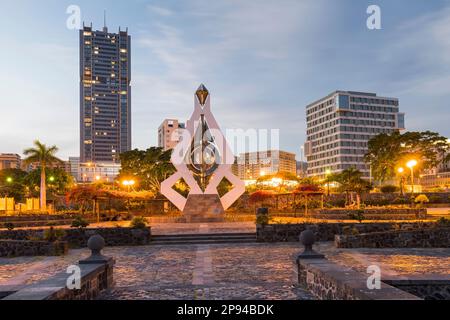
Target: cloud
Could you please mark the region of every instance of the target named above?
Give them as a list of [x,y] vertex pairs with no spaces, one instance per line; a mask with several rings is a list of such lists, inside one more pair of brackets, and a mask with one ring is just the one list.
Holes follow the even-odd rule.
[[153,5],[147,5],[147,9],[151,12],[156,14],[160,16],[169,16],[173,15],[173,12],[170,10],[164,7]]
[[[135,72],[134,81],[134,106],[152,106],[151,125],[156,127],[164,118],[179,115],[187,119],[192,111],[193,93],[197,85],[204,81],[212,92],[214,112],[222,127],[233,128],[282,128],[295,127],[298,133],[302,136],[304,123],[296,123],[291,126],[286,125],[293,116],[286,113],[279,112],[274,117],[274,110],[278,110],[281,106],[277,98],[283,99],[283,95],[277,95],[281,83],[275,84],[273,93],[268,92],[267,85],[278,77],[284,81],[285,71],[294,72],[288,65],[294,59],[305,56],[304,52],[299,52],[297,57],[292,57],[292,49],[298,46],[302,41],[311,42],[320,31],[321,25],[319,17],[326,12],[322,1],[311,2],[287,0],[282,2],[266,1],[251,2],[245,1],[191,1],[177,14],[183,22],[154,20],[151,26],[151,32],[142,33],[135,41],[141,52],[147,52],[146,56],[154,60],[151,67]],[[134,110],[145,117],[145,110]],[[294,107],[297,102],[293,101],[290,106]],[[251,121],[247,118],[251,113]]]

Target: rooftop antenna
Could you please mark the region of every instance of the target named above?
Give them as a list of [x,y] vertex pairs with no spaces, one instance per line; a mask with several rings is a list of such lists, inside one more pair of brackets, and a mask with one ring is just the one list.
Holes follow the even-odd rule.
[[103,31],[106,32],[107,32],[106,17],[106,10],[104,10],[104,26]]

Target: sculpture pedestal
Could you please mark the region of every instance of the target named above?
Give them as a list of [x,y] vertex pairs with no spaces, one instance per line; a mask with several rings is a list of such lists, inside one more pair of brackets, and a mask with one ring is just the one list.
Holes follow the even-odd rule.
[[204,222],[225,222],[225,211],[222,205],[218,194],[196,194],[194,195],[189,195],[185,206],[183,212],[183,214],[187,223]]

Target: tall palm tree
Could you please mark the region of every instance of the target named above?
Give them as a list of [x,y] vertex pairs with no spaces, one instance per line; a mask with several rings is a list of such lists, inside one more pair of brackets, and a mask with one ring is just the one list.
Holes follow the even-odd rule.
[[55,146],[48,147],[44,144],[37,140],[33,142],[35,147],[26,149],[24,151],[24,155],[27,156],[24,160],[25,164],[38,163],[41,169],[40,188],[40,209],[46,212],[46,167],[55,163],[60,163],[64,162],[55,156],[55,155],[58,150],[59,149]]

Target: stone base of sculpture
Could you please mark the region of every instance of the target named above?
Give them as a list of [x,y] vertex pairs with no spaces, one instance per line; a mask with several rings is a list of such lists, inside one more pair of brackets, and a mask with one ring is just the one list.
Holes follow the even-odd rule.
[[225,211],[220,200],[219,195],[215,194],[192,194],[188,196],[186,204],[183,211],[184,220],[188,223],[205,222],[225,222]]

